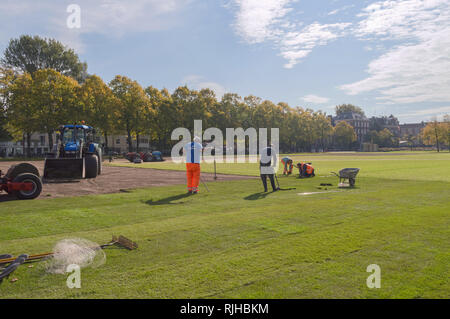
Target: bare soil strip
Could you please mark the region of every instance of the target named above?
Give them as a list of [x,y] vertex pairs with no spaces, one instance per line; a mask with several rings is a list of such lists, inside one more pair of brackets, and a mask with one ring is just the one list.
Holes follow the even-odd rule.
[[[186,174],[182,171],[141,168],[103,166],[103,170],[101,175],[94,179],[89,179],[70,181],[44,183],[43,190],[39,199],[49,198],[66,197],[111,193],[117,193],[128,189],[165,186],[170,185],[186,184]],[[217,181],[250,179],[254,177],[235,175],[225,175],[217,174]],[[4,173],[13,165],[20,162],[0,162],[0,169]],[[214,182],[214,174],[206,173],[202,173],[201,177],[203,181],[209,183]],[[39,170],[42,176],[43,172],[44,161],[30,161],[30,163],[36,166]],[[0,201],[11,200],[10,196],[0,193]],[[201,183],[200,188],[204,187]]]

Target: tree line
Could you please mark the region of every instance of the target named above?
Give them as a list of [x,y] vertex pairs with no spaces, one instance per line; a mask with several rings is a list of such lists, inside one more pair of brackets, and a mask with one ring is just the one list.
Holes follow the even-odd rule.
[[194,119],[202,119],[204,127],[216,127],[225,132],[226,128],[280,128],[280,149],[284,151],[309,151],[313,149],[326,149],[333,143],[346,147],[356,138],[353,128],[344,122],[333,128],[329,117],[324,112],[300,108],[292,108],[286,103],[276,103],[253,96],[242,97],[234,93],[227,93],[219,100],[211,89],[193,90],[181,85],[171,93],[166,89],[160,90],[151,86],[144,88],[138,83],[127,77],[118,75],[107,84],[98,76],[90,75],[81,83],[52,69],[37,70],[32,75],[26,72],[17,74],[8,69],[1,69],[3,113],[3,127],[16,140],[25,140],[29,154],[31,136],[33,132],[48,133],[49,144],[53,143],[53,134],[60,124],[86,122],[102,133],[106,146],[111,135],[126,134],[130,152],[133,145],[132,141],[136,140],[136,151],[140,149],[140,138],[145,135],[149,137],[152,145],[164,150],[168,149],[176,142],[170,140],[171,132],[178,127],[184,127],[193,132]]
[[[74,51],[65,47],[59,41],[37,37],[23,36],[11,40],[0,62],[0,135],[8,135],[15,140],[24,140],[26,145],[26,154],[30,155],[32,133],[39,132],[48,134],[49,144],[53,144],[53,133],[62,124],[78,123],[84,121],[98,130],[102,135],[106,146],[112,135],[126,134],[130,151],[139,151],[141,136],[150,137],[150,144],[162,150],[169,150],[176,141],[171,141],[171,132],[178,127],[185,127],[193,132],[194,119],[202,119],[204,128],[216,127],[225,132],[225,128],[279,128],[280,140],[280,151],[285,152],[310,151],[314,149],[326,150],[331,147],[348,148],[355,144],[356,136],[353,127],[342,121],[333,127],[329,116],[323,112],[300,107],[291,107],[285,102],[274,103],[252,95],[244,97],[234,93],[226,93],[219,100],[211,89],[194,90],[182,85],[171,92],[166,89],[158,89],[152,86],[143,87],[137,82],[125,76],[118,75],[107,84],[99,76],[87,74],[87,64],[80,61]],[[336,106],[336,113],[352,110],[363,111],[359,108],[351,105]],[[133,150],[133,140],[137,142]]]
[[7,134],[16,140],[25,140],[30,155],[30,140],[33,132],[48,133],[49,144],[53,143],[53,132],[62,124],[84,121],[98,130],[103,136],[106,146],[111,135],[126,134],[130,152],[133,148],[132,140],[136,140],[136,150],[140,149],[140,139],[143,135],[150,137],[150,143],[161,149],[168,149],[176,142],[170,140],[172,130],[178,127],[185,127],[193,131],[194,119],[202,119],[204,127],[216,127],[224,131],[228,128],[280,128],[280,149],[284,151],[309,151],[313,149],[326,149],[333,144],[345,147],[356,139],[353,128],[345,123],[340,123],[336,128],[332,127],[330,118],[323,112],[299,107],[293,108],[284,102],[276,103],[250,95],[243,98],[234,93],[228,93],[219,99],[211,89],[194,90],[184,86],[180,86],[170,93],[167,89],[158,89],[151,86],[144,88],[137,82],[127,77],[118,75],[107,84],[99,76],[86,74],[87,64],[81,62],[73,50],[65,48],[59,41],[37,37],[23,36],[18,39],[12,39],[1,60],[0,77],[1,127],[3,135]]

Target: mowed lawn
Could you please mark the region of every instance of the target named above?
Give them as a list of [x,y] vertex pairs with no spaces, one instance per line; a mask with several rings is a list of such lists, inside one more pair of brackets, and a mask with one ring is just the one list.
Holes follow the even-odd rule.
[[[134,190],[127,193],[0,203],[0,253],[39,253],[49,251],[58,240],[81,237],[101,244],[109,241],[112,234],[122,234],[139,243],[139,250],[107,249],[107,263],[98,268],[82,268],[82,289],[66,288],[66,275],[47,274],[38,262],[31,269],[26,265],[19,268],[11,277],[19,279],[13,283],[7,280],[0,284],[0,298],[308,298],[450,298],[450,153],[395,153],[370,155],[362,154],[330,155],[298,154],[294,160],[312,161],[317,170],[317,177],[308,180],[279,176],[281,188],[296,187],[292,190],[264,194],[259,179],[209,183],[210,193],[201,186],[201,194],[186,197],[184,185]],[[361,167],[356,189],[342,190],[337,188],[337,179],[328,173],[346,167]],[[257,164],[219,164],[217,172],[257,175]],[[367,268],[371,263],[381,266],[381,289],[370,289],[366,286]],[[170,169],[183,169],[182,165],[166,162],[140,165]],[[333,183],[332,187],[318,189],[320,183]],[[203,171],[211,171],[213,165],[203,165]],[[310,195],[300,195],[305,192],[324,192]]]

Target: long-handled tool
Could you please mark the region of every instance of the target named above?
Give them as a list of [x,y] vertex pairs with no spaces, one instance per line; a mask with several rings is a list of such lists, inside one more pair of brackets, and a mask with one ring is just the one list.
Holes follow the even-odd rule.
[[[136,243],[121,235],[119,237],[112,235],[112,239],[109,243],[98,246],[99,250],[114,245],[131,250],[138,248],[138,246]],[[50,257],[54,255],[54,252],[50,252],[46,253],[33,255],[29,255],[24,262],[26,263],[41,260],[47,257]],[[0,265],[3,265],[11,263],[15,261],[17,257],[10,257],[8,258],[0,259]]]
[[294,190],[297,188],[290,188],[284,189],[280,188],[280,186],[277,176],[277,174],[273,174],[275,175],[275,177],[277,184],[278,188],[276,189],[282,191]]
[[203,184],[205,187],[208,193],[209,191],[209,190],[205,182],[200,178],[200,180]]

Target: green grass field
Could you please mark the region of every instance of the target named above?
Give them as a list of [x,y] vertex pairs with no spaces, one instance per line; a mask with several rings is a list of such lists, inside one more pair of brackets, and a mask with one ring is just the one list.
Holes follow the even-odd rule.
[[[46,274],[42,264],[35,263],[33,269],[23,265],[12,275],[19,280],[13,283],[7,280],[0,284],[0,298],[342,298],[450,298],[450,153],[389,153],[370,156],[364,154],[330,155],[298,154],[294,160],[312,161],[317,170],[317,177],[308,180],[292,177],[278,177],[282,188],[297,187],[293,190],[263,194],[260,180],[251,180],[209,183],[209,193],[202,188],[200,195],[186,196],[184,185],[134,190],[128,193],[0,203],[0,253],[38,253],[50,250],[59,239],[79,237],[101,243],[109,241],[112,234],[123,234],[139,243],[139,250],[108,249],[106,264],[98,268],[82,268],[82,288],[70,290],[66,286],[67,275]],[[344,190],[336,188],[337,178],[328,174],[344,167],[361,167],[356,189]],[[258,175],[257,164],[218,164],[218,173]],[[367,267],[370,263],[381,266],[381,289],[370,289],[366,287]],[[166,162],[142,164],[138,166],[165,169],[184,169],[183,165]],[[319,184],[329,182],[336,186],[318,189]],[[202,165],[202,171],[212,171],[212,165]],[[304,192],[326,192],[310,195],[298,195]]]

